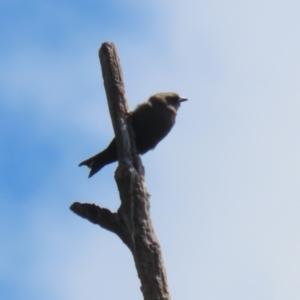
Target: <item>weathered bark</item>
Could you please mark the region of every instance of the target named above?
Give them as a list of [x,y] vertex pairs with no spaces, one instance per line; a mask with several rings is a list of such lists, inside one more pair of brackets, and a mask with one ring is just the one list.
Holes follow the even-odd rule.
[[72,211],[82,217],[87,219],[93,223],[98,225],[117,234],[128,247],[133,255],[138,275],[141,281],[141,289],[145,300],[170,300],[170,295],[168,289],[165,271],[159,244],[153,229],[150,217],[149,195],[144,183],[144,169],[135,148],[134,135],[130,121],[130,116],[126,100],[121,68],[116,49],[112,43],[103,43],[99,51],[103,77],[109,108],[117,143],[118,149],[119,165],[116,171],[115,176],[121,200],[121,205],[116,213],[112,213],[108,209],[97,206],[93,204],[86,204],[74,203],[71,207]]

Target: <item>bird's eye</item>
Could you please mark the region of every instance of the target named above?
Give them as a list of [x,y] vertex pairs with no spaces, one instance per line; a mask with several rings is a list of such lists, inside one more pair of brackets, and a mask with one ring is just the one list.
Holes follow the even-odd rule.
[[172,104],[177,104],[178,102],[178,98],[176,97],[170,97],[168,100],[169,103]]

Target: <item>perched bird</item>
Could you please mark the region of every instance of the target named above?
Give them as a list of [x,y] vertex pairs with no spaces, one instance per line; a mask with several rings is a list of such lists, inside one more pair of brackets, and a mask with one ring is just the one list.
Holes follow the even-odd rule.
[[[170,93],[159,93],[152,96],[145,102],[137,106],[137,108],[131,113],[132,120],[132,124],[135,134],[135,141],[138,154],[143,154],[150,150],[155,148],[158,143],[169,133],[175,123],[176,114],[181,102],[188,100],[185,98],[181,98],[178,94],[169,92]],[[91,169],[89,177],[93,176],[97,172],[106,165],[118,160],[117,146],[115,138],[114,138],[106,149],[92,157],[80,163],[79,166],[85,165]]]

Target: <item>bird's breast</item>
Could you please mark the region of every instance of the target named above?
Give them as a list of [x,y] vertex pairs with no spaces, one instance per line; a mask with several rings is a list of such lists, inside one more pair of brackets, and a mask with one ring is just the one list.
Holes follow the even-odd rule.
[[171,109],[166,106],[163,107],[145,107],[141,109],[137,109],[132,116],[132,122],[135,133],[136,143],[137,149],[140,154],[143,154],[153,148],[169,133],[175,122],[176,114],[176,109]]

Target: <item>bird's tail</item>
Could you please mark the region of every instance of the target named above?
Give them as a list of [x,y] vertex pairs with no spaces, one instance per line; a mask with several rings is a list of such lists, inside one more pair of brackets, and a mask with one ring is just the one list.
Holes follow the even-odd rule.
[[96,173],[101,170],[104,166],[113,162],[117,161],[118,157],[117,156],[117,152],[115,139],[113,139],[113,140],[110,144],[105,150],[86,160],[80,163],[79,166],[83,166],[84,165],[91,169],[88,177],[90,178],[91,177]]
[[84,165],[91,169],[88,177],[90,178],[92,176],[96,173],[101,170],[101,169],[105,164],[105,163],[102,158],[102,152],[101,152],[90,158],[80,163],[79,166],[83,166]]

